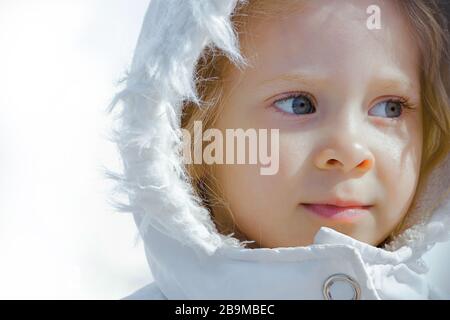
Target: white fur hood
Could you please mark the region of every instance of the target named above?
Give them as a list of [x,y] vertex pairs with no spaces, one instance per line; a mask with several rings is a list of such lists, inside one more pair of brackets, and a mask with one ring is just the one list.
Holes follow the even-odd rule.
[[127,202],[115,202],[119,211],[132,212],[144,243],[146,254],[155,282],[129,298],[208,299],[322,299],[324,295],[324,282],[332,275],[345,274],[358,283],[360,299],[433,298],[423,276],[428,269],[421,258],[436,242],[448,241],[450,226],[450,157],[433,172],[426,189],[422,191],[409,216],[409,228],[383,249],[360,242],[325,226],[319,230],[312,246],[268,249],[250,249],[231,235],[226,236],[218,233],[207,209],[195,200],[192,187],[188,182],[179,152],[181,144],[180,121],[182,101],[186,99],[197,101],[193,72],[196,62],[205,46],[213,44],[223,50],[237,64],[244,64],[229,18],[238,0],[151,0],[141,31],[130,71],[127,75],[124,89],[115,95],[110,111],[121,101],[123,106],[118,113],[114,139],[118,146],[123,160],[123,173],[108,173],[127,196]]

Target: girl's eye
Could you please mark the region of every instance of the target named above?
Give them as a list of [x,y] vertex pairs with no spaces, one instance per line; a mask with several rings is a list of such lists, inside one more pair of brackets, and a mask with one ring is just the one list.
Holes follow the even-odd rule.
[[402,113],[404,108],[408,108],[410,107],[406,100],[402,99],[398,100],[390,99],[376,104],[373,108],[376,111],[374,115],[379,116],[391,118],[396,118],[400,117]]
[[307,114],[315,112],[314,104],[309,96],[305,94],[298,94],[291,96],[278,100],[274,102],[275,107],[283,112],[295,115]]

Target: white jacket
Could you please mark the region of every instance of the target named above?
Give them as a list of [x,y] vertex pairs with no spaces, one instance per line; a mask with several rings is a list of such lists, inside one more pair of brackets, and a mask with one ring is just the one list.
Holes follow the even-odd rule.
[[359,241],[324,226],[317,233],[312,246],[250,249],[231,235],[226,236],[217,232],[207,209],[194,200],[192,188],[182,170],[182,159],[176,151],[181,142],[179,133],[182,99],[197,100],[193,78],[195,63],[205,46],[212,43],[224,50],[236,64],[242,62],[229,17],[238,0],[151,0],[143,25],[125,88],[118,93],[111,105],[111,112],[119,101],[123,102],[115,138],[120,150],[124,166],[123,174],[110,173],[128,197],[128,203],[116,203],[121,211],[132,212],[144,243],[146,256],[155,281],[125,299],[337,299],[424,299],[447,298],[430,287],[425,278],[428,269],[421,258],[435,243],[448,240],[450,227],[450,157],[434,171],[425,190],[421,191],[419,200],[410,211],[407,225],[412,226],[404,231],[383,249]]

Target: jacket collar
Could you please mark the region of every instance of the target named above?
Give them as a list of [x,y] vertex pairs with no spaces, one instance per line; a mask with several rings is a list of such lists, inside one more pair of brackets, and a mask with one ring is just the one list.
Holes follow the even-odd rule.
[[[145,244],[146,256],[156,282],[163,293],[169,299],[325,299],[324,290],[328,279],[341,275],[353,280],[360,294],[359,299],[427,299],[429,294],[425,279],[421,273],[413,270],[408,262],[412,255],[412,249],[405,247],[393,253],[358,241],[334,230],[323,226],[316,235],[314,244],[306,247],[294,247],[250,249],[226,246],[219,248],[212,254],[193,249],[152,228],[146,235]],[[353,299],[354,289],[348,282],[341,288],[335,286],[332,299]]]

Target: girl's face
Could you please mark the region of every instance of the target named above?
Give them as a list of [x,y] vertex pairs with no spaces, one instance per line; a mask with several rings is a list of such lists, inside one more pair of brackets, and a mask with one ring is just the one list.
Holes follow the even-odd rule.
[[[238,230],[264,248],[312,245],[314,236],[321,226],[326,226],[372,245],[377,245],[383,241],[407,213],[416,190],[422,152],[422,120],[420,100],[419,51],[410,34],[406,18],[399,12],[393,1],[357,0],[316,0],[306,2],[301,11],[274,19],[258,20],[252,17],[241,43],[243,52],[252,65],[243,71],[231,70],[226,88],[227,99],[216,126],[222,130],[229,128],[279,129],[279,169],[276,175],[260,175],[260,165],[248,164],[220,165],[215,168],[218,181],[229,204]],[[319,214],[304,204],[327,204],[336,200],[353,201],[372,206],[353,216]],[[365,10],[374,3],[381,8],[381,29],[369,30],[365,23],[370,16]],[[219,216],[226,220],[221,212],[215,211]],[[323,210],[326,206],[314,206]]]

